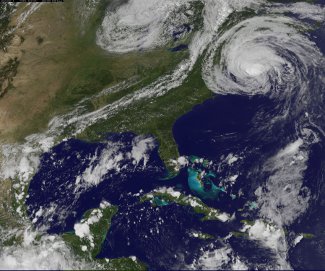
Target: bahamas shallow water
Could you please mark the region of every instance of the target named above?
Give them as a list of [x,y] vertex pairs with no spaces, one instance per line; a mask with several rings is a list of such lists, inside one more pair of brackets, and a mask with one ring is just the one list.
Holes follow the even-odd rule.
[[[241,189],[244,193],[247,200],[254,197],[254,192],[260,184],[259,179],[268,179],[267,175],[261,176],[258,171],[260,164],[294,139],[296,135],[296,123],[292,122],[279,124],[274,127],[270,126],[259,133],[255,126],[262,126],[266,123],[271,123],[276,106],[271,100],[260,97],[251,98],[239,96],[225,96],[214,98],[196,107],[189,113],[180,118],[174,126],[174,136],[179,145],[180,153],[184,155],[195,155],[215,160],[217,164],[220,157],[229,153],[241,153],[244,157],[244,162],[239,164],[235,170],[240,171],[241,176],[238,180],[234,189]],[[325,223],[324,208],[325,204],[323,199],[324,187],[321,191],[317,190],[323,186],[325,170],[325,144],[321,142],[311,148],[311,152],[304,180],[304,185],[311,189],[316,199],[305,215],[299,218],[297,222],[287,228],[289,231],[315,233],[316,239],[303,241],[289,251],[289,260],[294,269],[324,269],[324,254],[323,250],[325,239],[325,234],[323,230]],[[239,253],[243,253],[252,261],[255,256],[257,247],[245,250],[233,239],[232,248]],[[225,201],[221,204],[211,204],[217,207],[226,208]],[[219,172],[220,178],[224,178],[223,172]],[[226,210],[231,212],[231,207]]]

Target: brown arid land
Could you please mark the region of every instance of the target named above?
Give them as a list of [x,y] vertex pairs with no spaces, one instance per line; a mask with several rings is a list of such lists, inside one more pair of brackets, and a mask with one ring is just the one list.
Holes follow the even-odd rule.
[[[13,134],[20,136],[20,130],[26,129],[26,125],[31,124],[36,117],[45,110],[49,102],[62,87],[68,72],[74,64],[68,61],[71,41],[73,37],[73,17],[69,15],[71,8],[67,8],[61,3],[56,3],[55,5],[45,4],[29,16],[24,23],[17,27],[11,43],[5,52],[1,50],[0,57],[0,63],[1,67],[11,59],[17,59],[19,63],[16,76],[12,77],[12,85],[2,98],[0,98],[0,138],[5,141],[17,139]],[[15,13],[15,15],[12,19],[12,24],[17,26],[19,17],[26,9],[21,5]]]

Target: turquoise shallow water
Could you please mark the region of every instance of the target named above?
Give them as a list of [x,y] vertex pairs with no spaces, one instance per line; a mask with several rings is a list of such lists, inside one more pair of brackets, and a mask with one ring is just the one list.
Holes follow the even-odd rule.
[[158,197],[154,197],[153,202],[155,205],[160,206],[165,206],[170,205],[168,204],[170,203],[165,200]]
[[212,199],[216,200],[221,192],[225,192],[225,188],[217,186],[210,178],[215,178],[216,176],[214,173],[210,172],[206,173],[201,170],[197,170],[192,168],[188,168],[187,173],[188,171],[188,183],[189,187],[193,193],[198,195],[200,198],[205,199]]

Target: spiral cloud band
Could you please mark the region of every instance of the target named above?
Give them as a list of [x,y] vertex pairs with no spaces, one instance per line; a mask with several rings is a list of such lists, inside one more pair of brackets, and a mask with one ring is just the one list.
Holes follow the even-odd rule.
[[304,86],[305,84],[308,71],[315,69],[320,63],[322,56],[316,46],[304,35],[300,33],[297,29],[299,27],[303,28],[303,25],[296,20],[286,17],[261,16],[248,19],[240,23],[228,31],[213,44],[209,50],[207,59],[203,69],[203,77],[208,87],[216,93],[223,94],[244,94],[248,95],[272,93],[277,95],[290,94],[298,86]]

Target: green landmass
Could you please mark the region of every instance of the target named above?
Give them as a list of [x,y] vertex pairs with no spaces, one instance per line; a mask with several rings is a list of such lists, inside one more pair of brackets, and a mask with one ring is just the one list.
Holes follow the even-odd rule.
[[251,220],[241,220],[240,222],[246,225],[248,225],[253,226],[255,223],[255,221]]
[[[76,232],[69,232],[62,235],[63,239],[71,246],[76,254],[84,256],[90,256],[91,259],[95,259],[95,258],[100,251],[102,244],[104,241],[108,230],[111,224],[112,217],[117,213],[118,209],[116,206],[109,206],[102,209],[101,208],[89,210],[85,213],[81,221],[85,223],[93,216],[100,212],[102,215],[98,222],[89,225],[90,232],[93,239],[93,242],[86,238],[81,238],[74,233]],[[83,251],[82,248],[83,246],[87,246],[87,250]],[[95,244],[92,248],[91,243]]]
[[12,186],[12,181],[8,179],[0,181],[0,229],[1,227],[8,228],[12,228],[19,227],[20,223],[19,224],[19,219],[16,212],[15,203],[16,201],[14,192]]
[[244,232],[235,231],[231,232],[232,235],[237,238],[247,238],[249,236],[248,233]]
[[[225,221],[223,219],[223,214],[218,210],[208,206],[200,200],[200,199],[190,195],[185,195],[178,192],[168,192],[170,191],[163,192],[155,191],[141,197],[139,202],[144,202],[149,201],[154,206],[163,206],[167,203],[169,204],[174,203],[178,204],[182,206],[188,206],[192,208],[194,212],[203,216],[201,219],[202,221],[213,220]],[[157,204],[157,197],[161,203],[162,200],[165,204]]]
[[90,140],[99,140],[103,138],[105,132],[119,132],[132,131],[138,134],[149,134],[155,136],[159,143],[159,152],[160,156],[172,172],[173,169],[168,162],[171,159],[175,159],[179,156],[178,149],[173,137],[172,128],[175,122],[179,117],[192,109],[195,105],[199,104],[212,97],[213,93],[206,87],[201,76],[201,66],[199,61],[195,66],[188,78],[181,86],[169,91],[168,93],[160,97],[135,102],[126,108],[121,109],[117,114],[88,127],[80,136],[80,138]]
[[141,271],[148,270],[147,266],[136,259],[132,258],[118,258],[116,259],[96,259],[99,268],[103,270],[116,270],[121,271],[119,270],[132,271]]
[[21,244],[23,241],[23,235],[21,234],[17,234],[5,235],[0,232],[0,245],[3,247],[7,247],[21,245]]
[[206,240],[210,239],[214,239],[216,238],[212,235],[206,233],[200,232],[195,232],[197,233],[192,233],[192,236],[197,238],[199,239]]
[[310,233],[302,233],[303,237],[303,238],[307,239],[311,239],[315,237],[315,235]]
[[[106,270],[145,270],[147,269],[146,265],[142,263],[134,257],[130,258],[121,258],[109,259],[111,258],[97,259],[96,257],[100,252],[110,226],[112,218],[116,214],[118,210],[117,206],[108,205],[104,205],[99,208],[89,210],[84,214],[80,223],[89,223],[90,237],[86,236],[81,238],[74,233],[76,232],[67,232],[62,235],[63,240],[71,247],[75,254],[87,259],[90,261],[95,263],[98,268]],[[94,223],[88,222],[97,216],[100,218]]]

